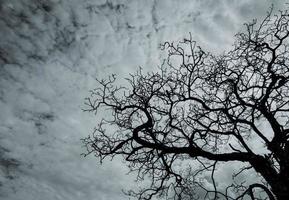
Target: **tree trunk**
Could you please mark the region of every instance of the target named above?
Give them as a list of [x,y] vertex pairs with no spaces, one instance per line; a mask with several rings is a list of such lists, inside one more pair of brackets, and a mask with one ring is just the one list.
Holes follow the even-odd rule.
[[251,164],[257,172],[261,174],[262,176],[267,182],[271,187],[272,191],[274,195],[277,200],[289,200],[289,177],[286,175],[288,174],[287,170],[281,170],[286,173],[279,173],[273,168],[271,163],[268,160],[261,156],[257,156],[251,160]]
[[270,185],[275,196],[277,200],[289,200],[289,182],[288,180],[284,180],[280,179],[277,183],[271,185],[270,183]]

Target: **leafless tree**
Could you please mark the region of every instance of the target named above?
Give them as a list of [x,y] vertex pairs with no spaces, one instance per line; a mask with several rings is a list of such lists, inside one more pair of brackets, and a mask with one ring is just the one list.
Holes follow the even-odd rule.
[[[258,23],[255,19],[252,23],[245,24],[246,30],[236,35],[236,40],[232,50],[220,55],[213,55],[197,46],[191,36],[176,44],[167,42],[161,45],[162,49],[168,51],[168,57],[164,63],[157,72],[143,73],[141,69],[127,79],[130,86],[124,87],[115,84],[116,79],[114,75],[104,80],[98,80],[99,85],[86,100],[87,110],[95,113],[102,118],[96,127],[93,134],[83,140],[88,150],[88,154],[93,153],[102,160],[107,157],[122,155],[127,162],[130,169],[137,172],[137,180],[147,179],[151,181],[150,185],[138,191],[131,191],[127,193],[140,199],[164,198],[171,199],[273,199],[284,200],[289,198],[289,65],[288,37],[289,33],[289,14],[287,10],[281,11],[274,15],[271,8],[262,22]],[[233,174],[232,181],[226,188],[218,182],[216,172],[221,172],[225,164],[240,162],[240,168]],[[239,181],[236,177],[246,172],[254,173],[259,178],[249,181]],[[264,150],[259,149],[263,144]]]

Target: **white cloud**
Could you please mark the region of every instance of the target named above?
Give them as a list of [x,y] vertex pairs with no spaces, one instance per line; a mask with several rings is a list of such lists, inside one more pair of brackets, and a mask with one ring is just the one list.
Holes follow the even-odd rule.
[[[121,192],[121,188],[128,188],[134,184],[131,177],[125,175],[126,169],[121,161],[106,162],[101,167],[93,157],[84,159],[80,154],[85,151],[81,147],[80,139],[88,135],[94,126],[94,117],[82,112],[83,100],[95,84],[94,77],[102,77],[112,73],[117,73],[122,77],[135,70],[139,65],[151,71],[161,62],[161,53],[158,49],[159,43],[168,40],[176,41],[188,35],[189,30],[200,44],[213,51],[220,51],[228,48],[233,40],[232,35],[240,29],[244,20],[262,16],[270,5],[270,1],[225,1],[166,1],[118,1],[105,1],[49,0],[45,1],[27,0],[8,0],[0,2],[0,103],[1,107],[0,122],[0,172],[0,193],[8,200],[32,199],[60,199],[88,199],[108,200],[113,199],[127,199]],[[284,5],[280,3],[276,7]]]

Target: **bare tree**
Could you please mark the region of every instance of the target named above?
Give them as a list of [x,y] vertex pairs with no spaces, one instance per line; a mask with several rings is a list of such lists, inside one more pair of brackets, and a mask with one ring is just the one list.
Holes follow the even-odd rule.
[[[289,78],[289,48],[288,44],[289,26],[289,14],[286,9],[273,16],[271,8],[264,20],[259,23],[254,19],[252,23],[245,24],[246,30],[236,35],[236,41],[232,50],[217,56],[203,50],[193,40],[191,36],[176,44],[167,42],[161,45],[162,49],[168,51],[168,57],[158,72],[144,73],[140,70],[128,78],[129,87],[121,87],[114,83],[116,79],[114,75],[105,80],[99,80],[99,87],[91,91],[91,96],[86,99],[87,110],[101,116],[105,112],[110,114],[102,118],[91,136],[83,140],[88,150],[88,154],[93,153],[102,160],[107,157],[113,157],[119,154],[124,157],[132,171],[136,171],[138,180],[146,178],[152,181],[150,185],[138,191],[129,191],[129,195],[135,196],[139,199],[151,199],[155,197],[171,199],[279,199],[289,199]],[[233,174],[232,182],[225,188],[215,180],[217,171],[221,172],[226,163],[240,163],[240,168]],[[247,171],[257,174],[258,179],[239,182],[236,177]],[[258,148],[263,145],[264,151]]]

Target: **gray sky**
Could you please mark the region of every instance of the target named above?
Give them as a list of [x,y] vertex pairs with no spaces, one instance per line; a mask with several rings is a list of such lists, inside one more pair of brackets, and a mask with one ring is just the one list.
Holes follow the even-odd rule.
[[[27,199],[32,200],[76,200],[81,199],[90,200],[94,199],[98,200],[127,199],[120,191],[134,186],[133,177],[126,175],[127,170],[121,160],[107,161],[101,166],[93,156],[84,159],[80,154],[86,151],[79,140],[91,133],[95,120],[93,116],[82,111],[84,99],[95,85],[94,77],[104,77],[111,73],[117,73],[121,79],[140,66],[149,71],[160,64],[164,55],[158,48],[160,43],[166,41],[177,41],[187,36],[190,31],[195,40],[206,49],[215,52],[221,52],[230,48],[234,40],[233,35],[242,29],[244,22],[263,16],[273,1],[257,0],[190,0],[185,1],[163,0],[108,1],[94,0],[0,0],[0,105],[1,109],[0,120],[0,199],[15,200]],[[275,1],[275,9],[285,7],[285,1]]]

